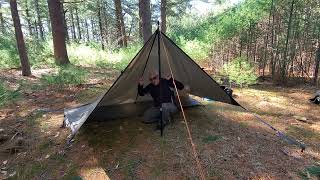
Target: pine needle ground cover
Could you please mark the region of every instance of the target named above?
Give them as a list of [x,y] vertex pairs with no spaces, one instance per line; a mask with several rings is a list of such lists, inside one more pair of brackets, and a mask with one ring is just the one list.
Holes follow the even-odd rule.
[[[70,147],[65,147],[66,139],[71,131],[60,128],[63,118],[63,108],[75,106],[90,100],[110,86],[119,73],[115,70],[94,68],[83,68],[87,73],[87,78],[80,84],[72,84],[56,88],[57,85],[43,86],[42,76],[25,78],[19,91],[21,97],[16,101],[1,107],[0,122],[1,131],[0,154],[1,167],[6,174],[2,173],[1,177],[11,177],[15,179],[49,178],[68,179],[72,178],[85,179],[126,179],[130,178],[173,179],[197,178],[197,173],[182,117],[178,113],[174,118],[174,122],[164,130],[164,137],[160,137],[160,132],[154,130],[154,126],[141,124],[142,117],[88,123],[83,127]],[[273,178],[280,179],[295,178],[318,178],[320,120],[318,116],[318,106],[311,104],[306,100],[315,92],[311,86],[284,88],[267,83],[258,83],[261,84],[235,90],[236,100],[254,112],[258,113],[271,124],[291,136],[306,144],[307,149],[304,153],[300,153],[298,148],[280,140],[274,133],[254,119],[252,115],[237,107],[215,102],[203,102],[205,106],[186,109],[187,117],[198,152],[207,177],[219,179],[240,178]],[[11,70],[8,74],[6,70],[1,72],[2,78],[11,79],[5,83],[9,86],[21,84],[17,70]],[[297,116],[305,117],[307,122],[301,122]],[[37,84],[40,88],[34,88]]]

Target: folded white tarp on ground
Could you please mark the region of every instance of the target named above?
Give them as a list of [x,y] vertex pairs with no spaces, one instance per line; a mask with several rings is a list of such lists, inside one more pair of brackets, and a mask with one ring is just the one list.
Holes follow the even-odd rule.
[[67,109],[64,110],[64,122],[66,126],[67,127],[68,127],[72,130],[72,134],[75,134],[80,128],[87,119],[92,112],[95,108],[101,99],[103,97],[101,97],[94,101],[94,102],[83,105],[78,107]]

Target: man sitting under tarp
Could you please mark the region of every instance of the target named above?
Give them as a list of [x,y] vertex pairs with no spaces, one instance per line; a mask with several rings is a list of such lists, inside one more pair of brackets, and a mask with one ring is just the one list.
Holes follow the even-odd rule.
[[320,90],[318,90],[313,98],[309,99],[310,101],[314,103],[319,105],[320,103]]
[[[176,89],[182,90],[185,86],[180,82],[176,80],[175,80],[171,77],[167,77],[166,79],[162,78],[160,80],[158,72],[154,71],[150,73],[149,74],[149,78],[150,82],[146,87],[142,86],[144,85],[143,78],[140,78],[140,80],[138,86],[138,93],[140,96],[144,96],[146,94],[150,94],[153,99],[153,103],[154,103],[153,107],[149,108],[144,114],[144,123],[153,123],[158,122],[157,128],[159,129],[160,127],[161,120],[162,120],[164,126],[170,122],[171,120],[171,115],[177,111],[177,107],[174,103],[174,94],[172,90],[169,88],[174,88],[174,85],[173,80],[178,88]],[[161,119],[160,107],[161,105],[162,109],[162,117]],[[160,98],[160,94],[161,92],[161,96]]]

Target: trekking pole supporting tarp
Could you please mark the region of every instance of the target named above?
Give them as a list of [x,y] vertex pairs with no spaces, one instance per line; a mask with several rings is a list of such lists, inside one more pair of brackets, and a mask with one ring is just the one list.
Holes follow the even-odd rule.
[[159,89],[160,105],[160,126],[161,136],[163,136],[163,131],[164,127],[162,126],[164,126],[163,122],[164,124],[162,117],[162,98],[161,93],[162,95],[161,90],[161,66],[160,49],[160,24],[158,20],[157,36],[158,38],[158,55],[159,77]]
[[306,146],[300,142],[299,142],[296,140],[286,135],[282,132],[277,129],[267,122],[260,117],[256,114],[252,112],[251,112],[247,109],[240,105],[243,109],[250,113],[259,121],[270,128],[271,129],[276,132],[276,134],[279,138],[283,139],[290,144],[295,145],[301,148],[301,152],[303,152],[306,148]]
[[[283,133],[280,131],[276,129],[258,116],[254,114],[245,108],[236,101],[230,96],[231,100],[231,102],[230,104],[242,107],[245,110],[253,115],[257,119],[261,122],[266,125],[270,128],[276,132],[277,136],[285,140],[290,144],[296,145],[300,147],[302,152],[303,151],[304,151],[306,147],[305,145],[292,138],[287,136]],[[164,33],[160,32],[162,36],[166,38],[169,41],[177,48],[179,49],[181,53],[182,53],[187,57],[189,61],[200,68],[212,81],[214,83],[218,85],[216,81],[208,74],[196,63],[194,62],[190,56],[189,56],[178,46],[168,37]]]

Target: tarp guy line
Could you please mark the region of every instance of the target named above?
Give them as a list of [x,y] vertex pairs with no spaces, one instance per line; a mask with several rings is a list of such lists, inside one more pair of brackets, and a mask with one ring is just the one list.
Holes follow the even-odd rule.
[[[175,80],[170,63],[168,59],[168,55],[166,47],[164,45],[163,39],[161,38],[163,44],[164,50],[169,68],[175,89],[179,103],[183,117],[186,127],[188,135],[192,149],[192,151],[196,161],[198,170],[199,171],[199,175],[202,180],[206,180],[203,169],[200,162],[196,148],[192,138],[191,134],[185,114],[181,101],[179,95],[175,82]],[[160,34],[158,35],[161,37]]]
[[[266,125],[270,128],[275,131],[277,136],[281,138],[286,140],[289,144],[293,144],[298,146],[300,147],[302,152],[305,150],[306,146],[303,144],[299,142],[294,139],[287,136],[283,133],[275,128],[259,117],[251,112],[247,109],[241,105],[231,97],[231,101],[232,100],[234,105],[237,105],[241,107],[245,110],[250,113],[259,121]],[[161,32],[164,37],[165,37],[174,45],[183,53],[188,57],[188,60],[192,62],[196,65],[210,77],[214,83],[216,83],[212,78],[212,77],[205,72],[199,65],[192,60],[190,56],[189,56],[178,46],[168,37],[163,33]]]

